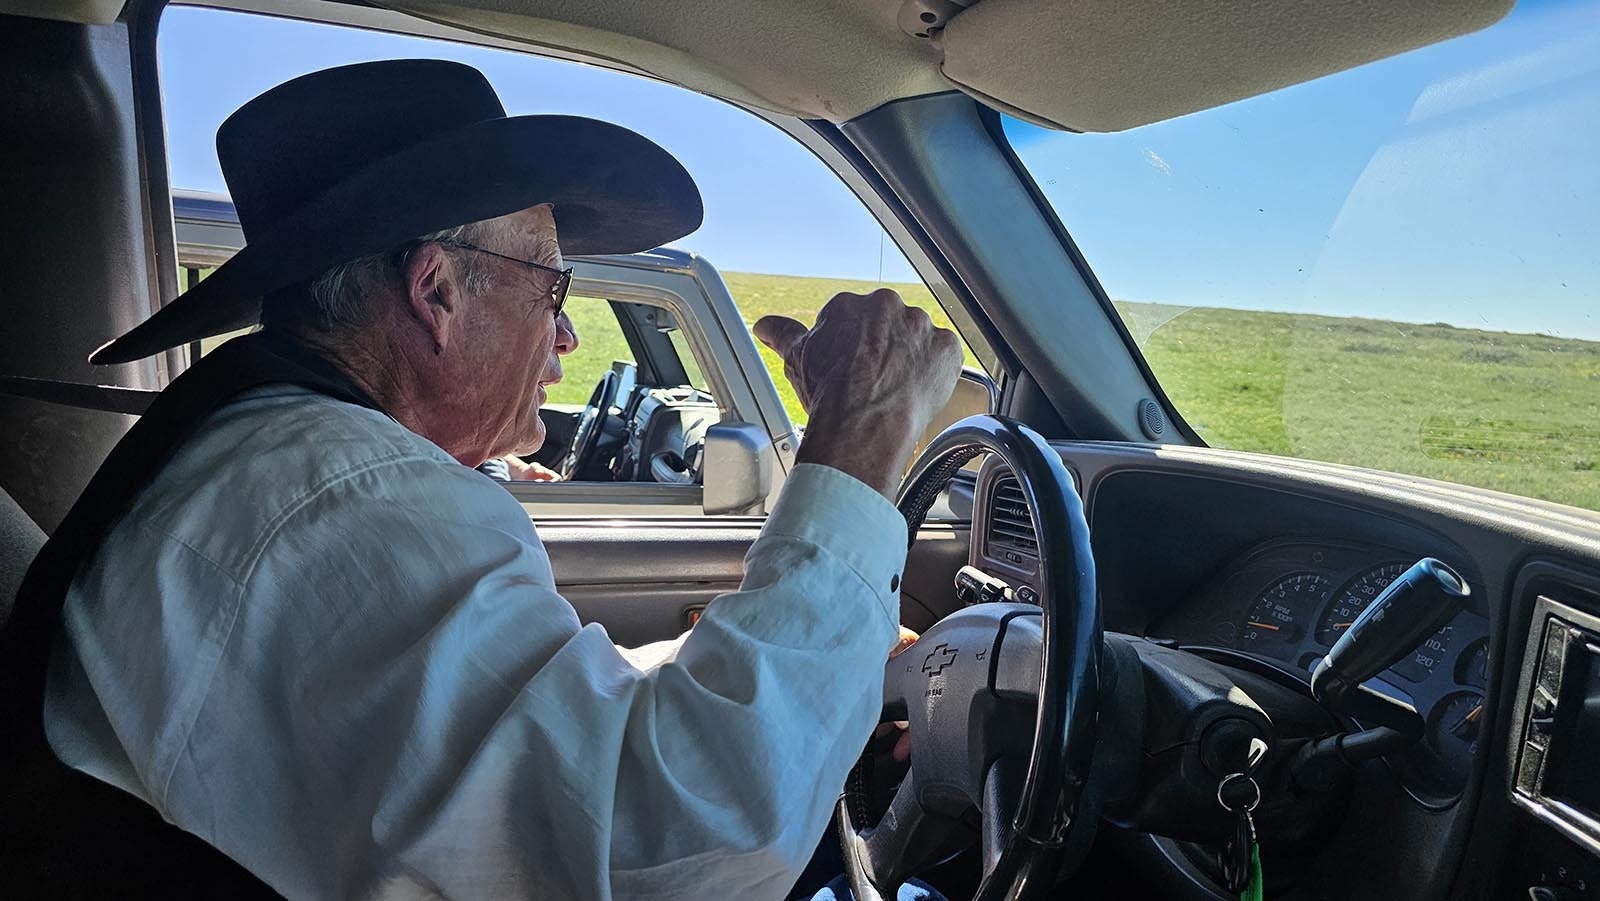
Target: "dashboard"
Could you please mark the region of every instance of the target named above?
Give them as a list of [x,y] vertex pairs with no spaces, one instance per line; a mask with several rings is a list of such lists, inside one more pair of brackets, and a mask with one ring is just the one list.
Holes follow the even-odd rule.
[[[1600,515],[1418,479],[1337,466],[1210,449],[1064,441],[1053,442],[1085,502],[1105,629],[1178,645],[1223,661],[1234,659],[1301,685],[1338,637],[1389,583],[1421,557],[1434,557],[1460,573],[1471,589],[1470,599],[1440,630],[1366,685],[1415,707],[1426,731],[1416,745],[1363,765],[1314,852],[1280,868],[1293,882],[1268,892],[1279,897],[1600,897],[1600,778],[1591,778],[1593,753],[1600,753]],[[998,461],[989,460],[974,480],[968,565],[1013,588],[1038,592],[1038,536],[1014,479]],[[1160,876],[1162,895],[1213,899],[1226,896],[1185,867],[1171,840],[1140,834],[1119,844],[1126,865]]]
[[[1172,639],[1182,645],[1232,649],[1308,674],[1368,604],[1423,554],[1385,547],[1323,539],[1271,541],[1228,563],[1193,596],[1150,625],[1147,636]],[[1410,793],[1423,804],[1444,805],[1456,798],[1466,785],[1480,737],[1489,670],[1488,619],[1479,610],[1462,609],[1412,654],[1369,683],[1369,687],[1414,706],[1423,715],[1427,729],[1424,740],[1394,765]],[[1445,561],[1460,572],[1468,569],[1459,561]]]

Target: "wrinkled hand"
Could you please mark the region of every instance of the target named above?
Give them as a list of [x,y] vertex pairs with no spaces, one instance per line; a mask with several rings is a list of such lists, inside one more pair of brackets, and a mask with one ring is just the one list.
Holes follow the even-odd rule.
[[[874,732],[874,739],[881,738],[897,728],[900,734],[891,751],[892,759],[896,762],[903,762],[910,757],[910,736],[908,731],[909,723],[904,720],[880,724]],[[899,631],[899,639],[889,655],[891,660],[910,647],[920,638],[918,633],[901,625]]]
[[810,418],[797,460],[837,467],[891,498],[919,437],[949,399],[962,364],[960,341],[952,331],[935,327],[925,311],[905,305],[896,293],[886,288],[864,295],[839,293],[823,307],[811,329],[785,316],[765,316],[754,325],[754,334],[783,358],[784,370]]

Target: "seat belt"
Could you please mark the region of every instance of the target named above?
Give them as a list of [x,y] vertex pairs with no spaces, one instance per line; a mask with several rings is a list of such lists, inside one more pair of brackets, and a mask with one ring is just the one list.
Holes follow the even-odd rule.
[[[209,415],[245,391],[271,384],[294,384],[358,406],[379,409],[375,402],[331,363],[267,331],[229,340],[196,363],[151,400],[145,392],[81,385],[97,396],[73,398],[119,405],[146,404],[149,408],[116,445],[28,569],[10,619],[0,636],[0,683],[6,694],[0,712],[0,894],[10,897],[89,898],[122,897],[203,898],[277,897],[276,893],[232,859],[195,836],[165,821],[155,808],[132,795],[62,763],[48,745],[44,725],[46,674],[68,588],[122,515]],[[71,403],[59,389],[24,386],[61,396],[39,398]],[[128,597],[122,603],[147,603],[154,599]]]
[[142,416],[161,392],[145,389],[137,389],[106,385],[91,385],[69,381],[0,375],[0,395],[37,400],[82,409]]

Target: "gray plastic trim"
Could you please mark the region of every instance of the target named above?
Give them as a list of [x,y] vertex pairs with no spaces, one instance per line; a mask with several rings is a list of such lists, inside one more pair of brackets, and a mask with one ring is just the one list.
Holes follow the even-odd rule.
[[1506,787],[1512,803],[1567,837],[1594,855],[1600,856],[1600,820],[1560,800],[1539,795],[1529,796],[1518,791],[1515,784],[1526,722],[1526,712],[1533,694],[1547,624],[1552,617],[1593,634],[1600,634],[1600,617],[1540,594],[1528,626],[1528,634],[1523,657],[1505,749],[1508,761]]
[[949,93],[893,102],[844,124],[840,129],[882,176],[913,218],[935,241],[1016,360],[1032,375],[1074,436],[1112,440],[1140,440],[1137,402],[1155,392],[1066,246],[1043,215],[1003,149],[994,140],[974,100],[960,93]]

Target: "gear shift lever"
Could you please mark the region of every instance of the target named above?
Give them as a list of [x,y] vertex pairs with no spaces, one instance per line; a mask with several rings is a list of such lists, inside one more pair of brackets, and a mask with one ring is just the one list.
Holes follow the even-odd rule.
[[1374,599],[1317,665],[1311,679],[1312,695],[1327,708],[1356,718],[1365,727],[1363,731],[1331,736],[1309,744],[1298,753],[1291,767],[1295,782],[1306,789],[1330,788],[1343,767],[1390,754],[1420,739],[1424,729],[1423,720],[1412,706],[1366,687],[1363,683],[1397,663],[1462,609],[1471,589],[1460,575],[1435,558],[1422,558]]
[[1431,557],[1419,560],[1382,591],[1345,631],[1316,668],[1312,677],[1312,691],[1319,701],[1335,705],[1334,699],[1396,664],[1440,628],[1462,608],[1471,592],[1463,579],[1445,564]]

